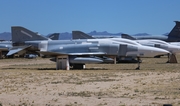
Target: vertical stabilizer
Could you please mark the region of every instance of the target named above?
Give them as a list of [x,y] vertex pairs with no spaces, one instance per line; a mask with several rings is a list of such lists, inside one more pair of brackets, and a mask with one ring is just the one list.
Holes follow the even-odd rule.
[[77,31],[72,31],[72,38],[75,39],[96,39],[94,38],[93,37],[89,35],[84,33],[85,32]]
[[48,36],[48,38],[50,38],[52,40],[59,40],[59,33],[54,33]]
[[180,21],[174,21],[176,24],[169,34],[168,33],[168,37],[180,37]]
[[19,42],[29,41],[38,40],[47,40],[49,39],[43,36],[39,35],[38,34],[23,27],[19,26],[12,26],[11,28],[12,36],[12,40],[13,44],[15,41],[16,43]]
[[135,38],[127,34],[121,34],[121,38],[123,38],[133,40],[137,40]]

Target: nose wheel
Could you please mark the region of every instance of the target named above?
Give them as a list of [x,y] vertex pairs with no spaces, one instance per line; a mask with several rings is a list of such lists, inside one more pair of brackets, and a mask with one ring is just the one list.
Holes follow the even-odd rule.
[[140,57],[137,57],[138,63],[138,68],[137,66],[136,70],[140,70],[140,65],[141,61]]

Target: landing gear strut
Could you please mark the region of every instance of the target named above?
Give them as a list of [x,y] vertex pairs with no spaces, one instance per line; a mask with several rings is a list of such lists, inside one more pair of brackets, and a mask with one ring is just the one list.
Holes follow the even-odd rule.
[[138,63],[138,68],[137,66],[136,70],[140,70],[140,65],[141,61],[140,57],[137,57]]

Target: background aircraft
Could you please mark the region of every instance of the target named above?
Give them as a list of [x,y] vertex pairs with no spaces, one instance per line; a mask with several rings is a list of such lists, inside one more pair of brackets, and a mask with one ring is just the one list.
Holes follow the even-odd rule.
[[[179,48],[180,49],[179,44],[180,46],[180,43],[178,42],[168,42],[168,43],[162,40],[158,40],[158,37],[157,37],[153,39],[145,39],[145,37],[142,39],[140,39],[138,40],[129,35],[125,34],[122,34],[122,37],[125,38],[130,39],[136,41],[141,44],[144,45],[148,46],[161,48],[169,51],[170,53],[171,51],[171,55],[169,56],[167,57],[169,57],[168,62],[171,63],[177,63],[177,60],[175,55],[180,52]],[[161,56],[157,56],[155,57],[159,57]],[[148,38],[147,36],[146,38]],[[174,39],[173,41],[175,41]]]
[[175,55],[179,53],[180,53],[180,46],[171,44],[161,40],[151,39],[144,39],[140,40],[134,40],[137,42],[143,45],[148,46],[160,48],[164,49],[170,52],[171,54],[167,57],[169,57],[168,62],[169,63],[177,63],[177,60]]
[[[73,31],[72,34],[73,39],[88,39],[86,38],[91,39],[96,39],[94,38],[93,37],[86,34],[80,31]],[[108,39],[113,41],[126,43],[129,44],[136,45],[141,47],[142,45],[139,43],[138,43],[135,41],[122,38],[105,38],[103,39]],[[140,62],[141,61],[138,57],[138,60],[135,60],[135,57],[137,57],[132,55],[128,55],[125,57],[126,56],[118,57],[118,62]],[[146,48],[148,48],[147,45]],[[139,47],[138,49],[140,50]]]
[[[6,56],[9,51],[13,46],[12,45],[12,41],[0,41],[0,58],[3,59],[1,58],[6,58],[7,56]],[[51,35],[47,36],[47,39],[52,40],[58,40],[59,38],[59,33],[52,33],[54,34],[49,34]],[[25,57],[29,58],[36,57],[38,56],[31,54],[26,54],[26,56]],[[26,51],[22,51],[17,54],[18,55],[20,55],[25,54]],[[10,57],[15,57],[13,56],[8,56]]]
[[[57,69],[69,69],[69,66],[72,66],[74,68],[83,68],[83,65],[87,63],[99,63],[104,62],[104,59],[99,57],[105,56],[109,56],[114,58],[115,60],[117,56],[128,56],[147,57],[151,57],[156,55],[165,54],[169,53],[169,52],[165,50],[152,47],[143,46],[137,45],[121,42],[114,41],[107,39],[98,39],[78,40],[49,40],[46,38],[36,34],[33,32],[29,30],[22,27],[12,27],[12,34],[13,48],[9,51],[8,55],[25,50],[31,51],[35,51],[39,53],[44,55],[48,55],[54,57],[56,57],[56,63]],[[97,57],[99,58],[94,58]]]
[[[125,57],[126,56],[118,57],[117,60],[119,63],[125,63],[123,62],[128,63],[137,63],[142,61],[138,59],[139,60],[136,60],[136,56],[130,55],[127,56]],[[102,38],[97,40],[107,39],[112,41],[121,42],[128,44],[136,45],[139,46],[139,49],[142,45],[138,43],[135,41],[127,39],[121,38]],[[73,39],[88,39],[86,38],[91,39],[96,39],[94,38],[93,37],[89,35],[84,33],[85,32],[77,31],[72,31],[72,35]]]
[[[117,41],[129,43],[136,45],[136,43],[137,43],[147,46],[155,47],[164,49],[170,52],[172,54],[168,55],[168,63],[177,63],[176,54],[179,53],[180,53],[180,47],[175,45],[173,45],[161,40],[150,39],[144,40],[146,39],[142,40],[144,39],[140,40],[135,40],[134,38],[130,38],[134,40],[135,41],[129,40],[131,41],[125,40],[122,38],[107,38],[115,41]],[[93,37],[86,34],[80,31],[73,31],[72,34],[73,39],[96,39],[94,38]],[[125,57],[127,58],[122,57],[121,59],[120,57],[118,61],[120,62],[135,62],[133,61],[137,62],[134,57]],[[129,37],[131,37],[130,35]],[[123,61],[122,60],[123,58]]]
[[163,35],[152,35],[138,36],[131,36],[126,34],[122,34],[121,37],[124,38],[133,40],[148,39],[155,39],[162,40],[168,42],[179,42],[180,40],[180,21],[174,21],[176,24],[174,27],[167,36]]

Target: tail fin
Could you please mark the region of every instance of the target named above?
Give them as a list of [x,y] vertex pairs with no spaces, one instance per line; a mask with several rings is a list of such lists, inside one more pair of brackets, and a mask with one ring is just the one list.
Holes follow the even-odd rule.
[[48,38],[50,38],[52,40],[59,40],[59,33],[54,33],[48,36]]
[[135,40],[137,40],[135,38],[127,34],[121,34],[121,37],[126,39]]
[[84,33],[85,32],[77,31],[72,31],[72,38],[75,39],[96,39],[94,38],[93,37],[89,35]]
[[170,36],[173,37],[180,37],[180,21],[174,21],[176,24],[169,34],[168,35],[169,38]]
[[23,27],[19,26],[13,26],[11,27],[12,35],[12,42],[17,42],[15,43],[20,42],[28,41],[39,40],[47,40],[49,39],[43,36],[39,35],[38,34]]

